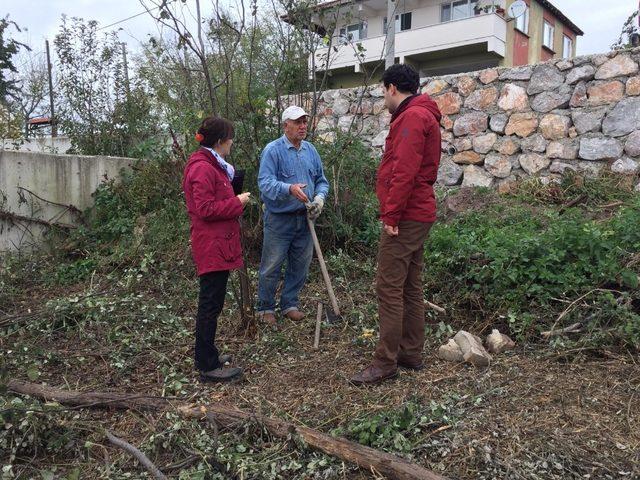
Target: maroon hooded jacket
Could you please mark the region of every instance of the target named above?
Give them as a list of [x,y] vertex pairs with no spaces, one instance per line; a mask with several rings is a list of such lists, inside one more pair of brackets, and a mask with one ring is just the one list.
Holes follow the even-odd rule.
[[390,130],[385,143],[385,151],[377,173],[376,191],[380,206],[380,217],[384,224],[396,227],[400,221],[405,220],[424,222],[434,222],[436,218],[436,206],[433,185],[436,181],[441,152],[441,143],[440,124],[441,114],[437,105],[427,94],[412,96],[403,101],[392,116]]
[[193,257],[199,276],[209,272],[238,269],[243,266],[239,218],[244,210],[242,204],[235,194],[226,172],[208,150],[201,148],[192,154],[184,170],[183,189],[185,196],[187,209],[191,222],[191,245]]

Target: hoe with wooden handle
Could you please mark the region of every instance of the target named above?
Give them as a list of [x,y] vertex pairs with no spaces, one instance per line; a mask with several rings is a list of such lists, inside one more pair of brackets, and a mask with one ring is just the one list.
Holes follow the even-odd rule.
[[340,312],[331,281],[316,233],[315,228],[314,221],[310,219],[307,214],[307,221],[311,233],[312,239],[321,270],[325,284],[326,285],[332,308],[333,312],[333,316],[332,320],[340,318]]

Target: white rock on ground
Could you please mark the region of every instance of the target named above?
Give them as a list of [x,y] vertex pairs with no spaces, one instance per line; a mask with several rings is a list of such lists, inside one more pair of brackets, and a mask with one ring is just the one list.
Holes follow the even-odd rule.
[[464,360],[477,366],[488,366],[491,360],[491,356],[489,354],[484,348],[479,338],[465,331],[461,330],[454,336],[454,340],[458,345],[462,351]]
[[452,339],[450,339],[447,344],[440,346],[438,350],[438,357],[444,360],[452,362],[463,362],[464,360],[462,351],[456,342]]
[[515,347],[515,342],[511,338],[504,334],[500,333],[498,329],[493,329],[491,334],[488,335],[486,339],[487,350],[492,353],[499,354],[507,350],[511,349]]

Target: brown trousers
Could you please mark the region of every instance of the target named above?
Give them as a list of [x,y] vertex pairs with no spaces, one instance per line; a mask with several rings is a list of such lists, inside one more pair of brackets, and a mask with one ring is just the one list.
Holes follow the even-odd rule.
[[386,371],[396,369],[398,359],[413,364],[421,364],[424,339],[425,313],[422,279],[424,259],[424,243],[433,224],[413,221],[401,221],[398,226],[399,236],[393,237],[382,231],[379,244],[376,289],[378,300],[379,324],[379,340],[374,355],[373,365]]

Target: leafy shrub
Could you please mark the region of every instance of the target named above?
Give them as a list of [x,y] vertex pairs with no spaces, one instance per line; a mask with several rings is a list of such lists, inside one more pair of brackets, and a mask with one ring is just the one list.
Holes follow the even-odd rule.
[[[637,289],[638,279],[635,270],[624,267],[629,256],[640,248],[640,232],[637,228],[640,217],[640,199],[635,199],[611,219],[603,221],[589,219],[580,209],[571,209],[560,215],[557,210],[540,208],[534,211],[528,206],[521,204],[510,205],[500,204],[461,216],[448,223],[434,225],[426,251],[426,290],[438,293],[464,308],[474,304],[480,310],[508,316],[511,331],[525,337],[535,324],[557,308],[555,299],[573,299],[599,286],[613,286],[616,290]],[[631,313],[637,323],[638,317]]]

